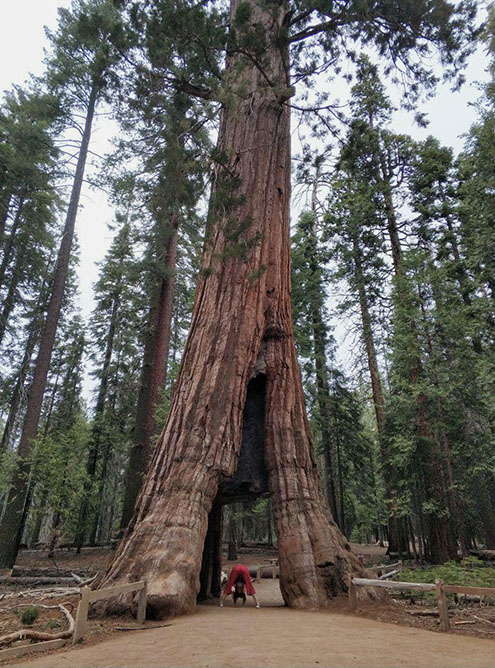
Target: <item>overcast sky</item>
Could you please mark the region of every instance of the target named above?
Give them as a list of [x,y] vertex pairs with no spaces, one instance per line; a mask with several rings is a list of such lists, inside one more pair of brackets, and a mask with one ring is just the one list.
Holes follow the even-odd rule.
[[[47,43],[44,31],[44,24],[54,30],[57,22],[57,7],[70,7],[70,0],[0,0],[0,90],[8,89],[14,84],[22,84],[28,77],[30,73],[39,74],[43,73],[43,49]],[[111,221],[112,211],[107,204],[105,195],[84,186],[81,199],[81,207],[76,226],[81,258],[79,272],[80,306],[86,319],[93,308],[92,288],[97,272],[96,262],[102,259],[111,241],[111,235],[106,226]],[[109,131],[108,126],[96,120],[94,126],[91,149],[98,153],[104,151],[107,145]]]
[[[57,17],[57,7],[70,7],[70,0],[2,0],[0,11],[0,90],[9,89],[13,83],[21,84],[31,72],[37,74],[42,72],[43,48],[46,44],[43,25],[55,29]],[[466,133],[476,116],[472,104],[479,96],[475,82],[485,79],[486,58],[480,49],[471,59],[466,73],[467,83],[459,93],[451,93],[447,86],[440,86],[437,97],[426,104],[423,110],[428,113],[430,124],[426,131],[413,126],[410,115],[397,113],[394,127],[397,131],[409,133],[421,140],[431,133],[443,143],[453,146],[456,151],[461,150],[463,142],[461,135]],[[81,202],[83,207],[77,222],[77,232],[80,245],[81,260],[79,273],[80,277],[81,307],[86,318],[92,309],[92,285],[96,277],[95,262],[102,259],[112,238],[106,226],[111,219],[112,213],[103,194],[84,188]],[[108,126],[97,122],[94,131],[92,149],[100,153],[104,152],[109,133]]]

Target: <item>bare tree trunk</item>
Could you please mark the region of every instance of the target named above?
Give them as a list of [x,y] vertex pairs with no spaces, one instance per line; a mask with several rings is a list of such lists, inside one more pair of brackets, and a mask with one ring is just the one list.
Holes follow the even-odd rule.
[[20,224],[22,216],[25,196],[20,196],[19,202],[16,214],[11,227],[9,238],[5,245],[2,261],[0,268],[0,286],[3,286],[4,281],[7,268],[10,261],[18,228]]
[[156,303],[151,309],[149,321],[149,332],[146,340],[135,424],[133,434],[133,441],[126,476],[121,525],[121,529],[125,529],[129,523],[142,482],[148,466],[151,438],[157,431],[154,416],[161,390],[166,385],[168,354],[169,350],[177,254],[178,228],[178,220],[175,214],[169,225],[163,253],[164,259],[164,270],[158,284]]
[[368,366],[371,382],[372,393],[377,429],[378,440],[385,490],[385,497],[389,506],[388,510],[391,514],[388,518],[388,547],[387,554],[394,554],[399,552],[399,536],[397,519],[391,510],[391,506],[393,495],[392,474],[390,467],[389,455],[385,435],[385,404],[383,391],[378,364],[371,318],[365,286],[364,274],[362,266],[361,251],[356,233],[352,238],[353,246],[354,272],[358,293],[363,335],[366,350]]
[[234,508],[232,508],[229,514],[227,540],[228,538],[228,550],[227,559],[230,561],[237,561],[237,539],[236,524],[234,516]]
[[222,507],[220,503],[214,503],[208,519],[208,526],[203,553],[200,575],[200,590],[198,596],[198,600],[204,600],[213,596],[219,596],[221,592],[221,574],[222,554],[221,550],[222,542]]
[[49,491],[49,487],[45,484],[40,494],[40,500],[39,504],[36,509],[35,513],[34,526],[32,534],[30,541],[30,545],[36,545],[39,541],[41,530],[46,514],[46,504],[48,497]]
[[19,460],[14,472],[6,508],[0,527],[0,568],[12,568],[16,558],[20,539],[19,530],[22,524],[25,508],[30,473],[29,454],[38,430],[42,404],[66,283],[75,224],[91,132],[92,123],[98,90],[94,87],[90,94],[84,130],[64,229],[55,271],[50,301],[31,386],[29,391],[25,418],[18,450]]
[[5,297],[0,315],[0,346],[8,329],[9,319],[19,297],[17,291],[22,275],[22,270],[24,262],[24,256],[25,244],[23,244],[18,253],[14,267],[13,266],[8,289]]
[[77,530],[74,542],[78,554],[80,553],[88,527],[88,519],[90,511],[91,494],[93,487],[101,445],[105,404],[107,398],[110,375],[110,368],[114,347],[114,342],[117,326],[120,303],[120,295],[119,288],[119,283],[116,292],[113,296],[112,307],[108,335],[106,342],[104,359],[92,428],[91,439],[86,464],[86,477],[79,513]]
[[[328,503],[333,517],[340,529],[344,531],[338,498],[338,473],[334,420],[332,409],[330,393],[330,384],[326,358],[327,329],[323,319],[323,297],[317,295],[312,299],[311,313],[314,347],[314,360],[317,384],[317,398],[321,421],[321,441],[325,471],[326,493]],[[313,216],[307,229],[308,233],[308,246],[310,250],[309,265],[313,276],[317,275],[320,268],[316,256],[318,243],[315,226],[317,211],[317,192],[321,169],[321,162],[317,162],[312,191],[312,210]]]
[[[195,606],[203,548],[209,515],[221,482],[233,476],[241,447],[243,411],[250,379],[258,375],[266,378],[264,437],[266,462],[279,550],[281,592],[287,604],[297,608],[327,607],[331,596],[345,589],[348,571],[362,572],[359,562],[329,514],[320,487],[305,408],[293,336],[290,291],[289,194],[290,184],[288,57],[279,33],[287,9],[285,5],[251,4],[253,23],[259,22],[272,37],[262,72],[247,58],[235,56],[228,62],[226,77],[245,91],[236,103],[222,113],[217,154],[225,159],[217,168],[202,272],[197,288],[191,328],[172,398],[169,416],[157,446],[129,528],[100,587],[114,582],[147,578],[150,612],[156,616],[190,613]],[[129,606],[129,597],[101,607]],[[242,61],[243,68],[232,67]]]
[[5,228],[7,223],[12,196],[11,194],[6,195],[2,194],[0,201],[0,247],[3,245],[5,232]]

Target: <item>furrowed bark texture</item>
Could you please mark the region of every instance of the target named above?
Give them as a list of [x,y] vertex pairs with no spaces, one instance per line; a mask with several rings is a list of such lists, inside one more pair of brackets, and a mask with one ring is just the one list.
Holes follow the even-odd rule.
[[[249,61],[236,56],[228,63],[227,74],[243,91],[235,105],[224,110],[219,135],[219,162],[210,210],[209,228],[202,273],[198,284],[191,326],[166,425],[159,440],[131,522],[112,564],[99,586],[145,578],[148,584],[149,614],[160,616],[194,611],[208,518],[220,484],[233,476],[241,446],[242,420],[249,380],[259,374],[266,376],[264,422],[265,458],[278,540],[281,590],[286,604],[300,609],[328,606],[329,597],[346,588],[347,572],[361,570],[357,559],[330,516],[320,490],[317,469],[307,420],[293,337],[290,290],[289,202],[290,188],[289,108],[279,89],[288,87],[286,50],[270,45],[265,53],[263,73]],[[274,36],[284,17],[284,5],[252,3],[252,23],[258,21]],[[110,608],[129,605],[127,600],[110,602]],[[265,74],[277,88],[268,86]]]

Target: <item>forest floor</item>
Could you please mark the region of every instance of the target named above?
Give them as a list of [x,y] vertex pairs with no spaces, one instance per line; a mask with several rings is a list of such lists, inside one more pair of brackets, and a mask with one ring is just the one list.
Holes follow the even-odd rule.
[[[122,631],[118,628],[132,628],[135,623],[131,618],[89,618],[87,635],[81,647],[68,646],[35,658],[12,659],[9,664],[48,667],[172,666],[211,667],[286,666],[393,667],[495,667],[495,608],[477,606],[449,611],[453,631],[446,633],[431,633],[439,630],[438,617],[410,614],[425,611],[425,605],[412,604],[410,600],[389,599],[375,603],[359,603],[356,613],[349,613],[345,596],[336,601],[331,611],[309,613],[284,608],[277,580],[264,579],[255,584],[262,608],[258,611],[250,598],[244,607],[228,599],[223,610],[214,603],[199,605],[195,615],[162,622],[145,622],[146,630]],[[14,613],[21,603],[43,603],[53,605],[67,601],[77,607],[77,594],[42,600],[28,593],[21,597],[12,597],[15,593],[31,591],[25,587],[1,587],[0,602],[0,635],[20,628],[20,619]],[[105,568],[112,554],[106,549],[87,549],[79,556],[69,551],[59,551],[55,561],[59,570],[84,574]],[[67,626],[55,609],[42,609],[33,629],[55,632]],[[39,553],[24,550],[15,567],[33,571],[37,568],[53,568],[55,564]],[[266,564],[276,555],[268,551],[256,549],[239,555],[238,561],[250,566]],[[385,562],[382,548],[355,546],[358,553],[363,554],[367,565]],[[59,628],[53,626],[56,617],[61,623]],[[469,622],[456,626],[455,621]]]

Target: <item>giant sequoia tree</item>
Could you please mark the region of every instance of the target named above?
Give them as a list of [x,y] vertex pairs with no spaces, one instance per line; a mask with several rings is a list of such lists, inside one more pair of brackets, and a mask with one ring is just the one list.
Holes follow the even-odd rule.
[[[462,47],[474,11],[470,3],[462,3],[457,10],[444,1],[405,3],[346,2],[300,3],[232,0],[226,67],[222,77],[223,107],[216,157],[217,162],[202,270],[198,283],[191,328],[173,395],[168,420],[162,433],[127,532],[102,583],[147,578],[150,605],[155,615],[184,613],[194,609],[209,514],[217,517],[216,509],[237,481],[239,490],[258,494],[265,490],[263,475],[240,480],[244,452],[253,456],[261,451],[272,501],[279,551],[281,593],[288,605],[303,608],[326,606],[331,596],[344,589],[347,572],[360,570],[358,561],[329,515],[321,493],[306,415],[293,338],[290,292],[289,222],[290,168],[289,100],[293,92],[289,72],[289,45],[294,44],[295,69],[300,77],[311,67],[338,59],[340,44],[361,39],[373,40],[383,55],[390,54],[419,78],[427,74],[408,53],[413,50],[425,53],[432,42],[440,45],[444,61],[456,67],[466,52]],[[214,94],[181,73],[170,71],[166,79],[184,90],[206,96]],[[177,33],[178,17],[173,21],[167,20]],[[208,44],[201,43],[203,53],[208,53]]]

